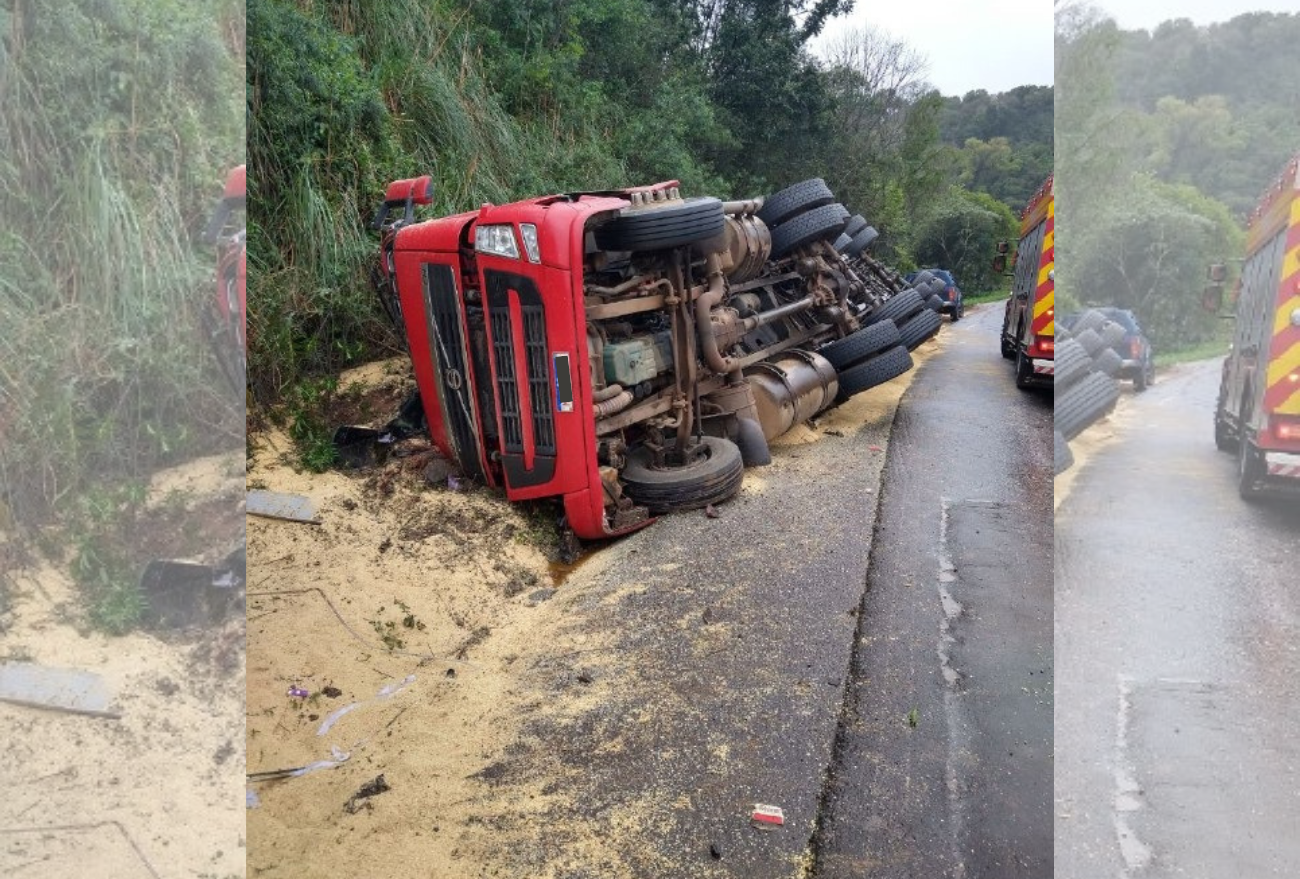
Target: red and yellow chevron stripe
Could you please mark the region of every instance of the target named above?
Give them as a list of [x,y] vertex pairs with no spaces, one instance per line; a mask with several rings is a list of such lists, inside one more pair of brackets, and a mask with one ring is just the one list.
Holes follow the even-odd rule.
[[1046,212],[1046,228],[1043,241],[1033,307],[1032,332],[1034,336],[1054,336],[1054,280],[1052,276],[1054,265],[1054,199],[1051,193],[1051,177],[1047,182]]
[[1300,308],[1300,190],[1293,184],[1290,190],[1290,201],[1282,267],[1273,324],[1272,340],[1270,344],[1264,407],[1271,413],[1300,415],[1300,327],[1295,326],[1291,319],[1292,312]]

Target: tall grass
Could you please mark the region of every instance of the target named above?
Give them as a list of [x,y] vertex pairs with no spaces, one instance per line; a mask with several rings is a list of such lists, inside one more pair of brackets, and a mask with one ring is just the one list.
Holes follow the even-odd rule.
[[236,0],[196,5],[173,0],[12,0],[0,10],[0,241],[0,499],[20,522],[35,523],[74,508],[90,487],[140,478],[163,464],[235,441],[242,429],[237,402],[224,398],[197,328],[197,309],[212,296],[213,255],[192,242],[219,192],[224,169],[242,160],[242,116],[239,95],[242,16]]

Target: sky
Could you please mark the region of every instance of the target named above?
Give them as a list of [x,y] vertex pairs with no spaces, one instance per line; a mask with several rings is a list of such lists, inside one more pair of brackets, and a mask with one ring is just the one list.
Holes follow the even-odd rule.
[[905,43],[927,58],[926,80],[945,95],[963,95],[977,88],[999,93],[1021,85],[1051,85],[1053,77],[1053,9],[1050,0],[892,0],[857,0],[853,13],[830,22],[818,43],[850,27],[871,27]]

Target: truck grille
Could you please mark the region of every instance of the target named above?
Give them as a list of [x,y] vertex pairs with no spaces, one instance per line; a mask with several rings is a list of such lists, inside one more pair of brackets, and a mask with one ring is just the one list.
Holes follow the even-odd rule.
[[425,302],[432,359],[435,366],[439,400],[450,437],[456,448],[458,463],[467,476],[476,477],[481,475],[479,447],[473,414],[471,393],[458,298],[452,269],[447,265],[426,264],[425,269]]
[[[533,280],[525,276],[489,270],[485,274],[488,307],[499,394],[503,452],[518,456],[525,452],[524,417],[529,418],[535,455],[550,457],[556,455],[556,443],[545,312],[540,294]],[[518,298],[525,375],[518,375],[516,355],[516,327],[510,304],[512,289]],[[523,412],[522,389],[525,385],[530,403],[528,414]]]

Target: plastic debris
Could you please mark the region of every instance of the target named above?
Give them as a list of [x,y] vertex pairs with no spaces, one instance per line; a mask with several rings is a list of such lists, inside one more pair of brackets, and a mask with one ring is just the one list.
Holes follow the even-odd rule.
[[355,814],[361,807],[369,807],[369,803],[362,803],[361,801],[391,790],[390,786],[386,781],[382,773],[373,780],[364,785],[345,803],[344,810],[350,814]]
[[317,735],[321,736],[325,735],[336,722],[342,717],[353,710],[361,706],[361,702],[353,702],[338,709],[328,715],[322,723],[318,730]]
[[263,490],[251,490],[246,494],[246,510],[248,514],[271,518],[281,519],[308,524],[321,524],[317,518],[314,503],[307,497]]
[[783,811],[780,807],[762,804],[755,804],[751,817],[751,821],[754,826],[763,829],[770,829],[784,825],[784,818]]
[[399,683],[386,685],[378,692],[378,698],[391,698],[399,693],[416,680],[416,675],[410,674]]
[[462,479],[454,474],[450,474],[447,479],[447,487],[452,491],[458,492],[463,490],[464,486],[464,483]]
[[246,809],[253,809],[260,806],[260,799],[256,792],[249,787],[246,791]]
[[309,691],[304,688],[296,686],[291,686],[287,691],[287,695],[291,697],[304,698],[309,697]]

